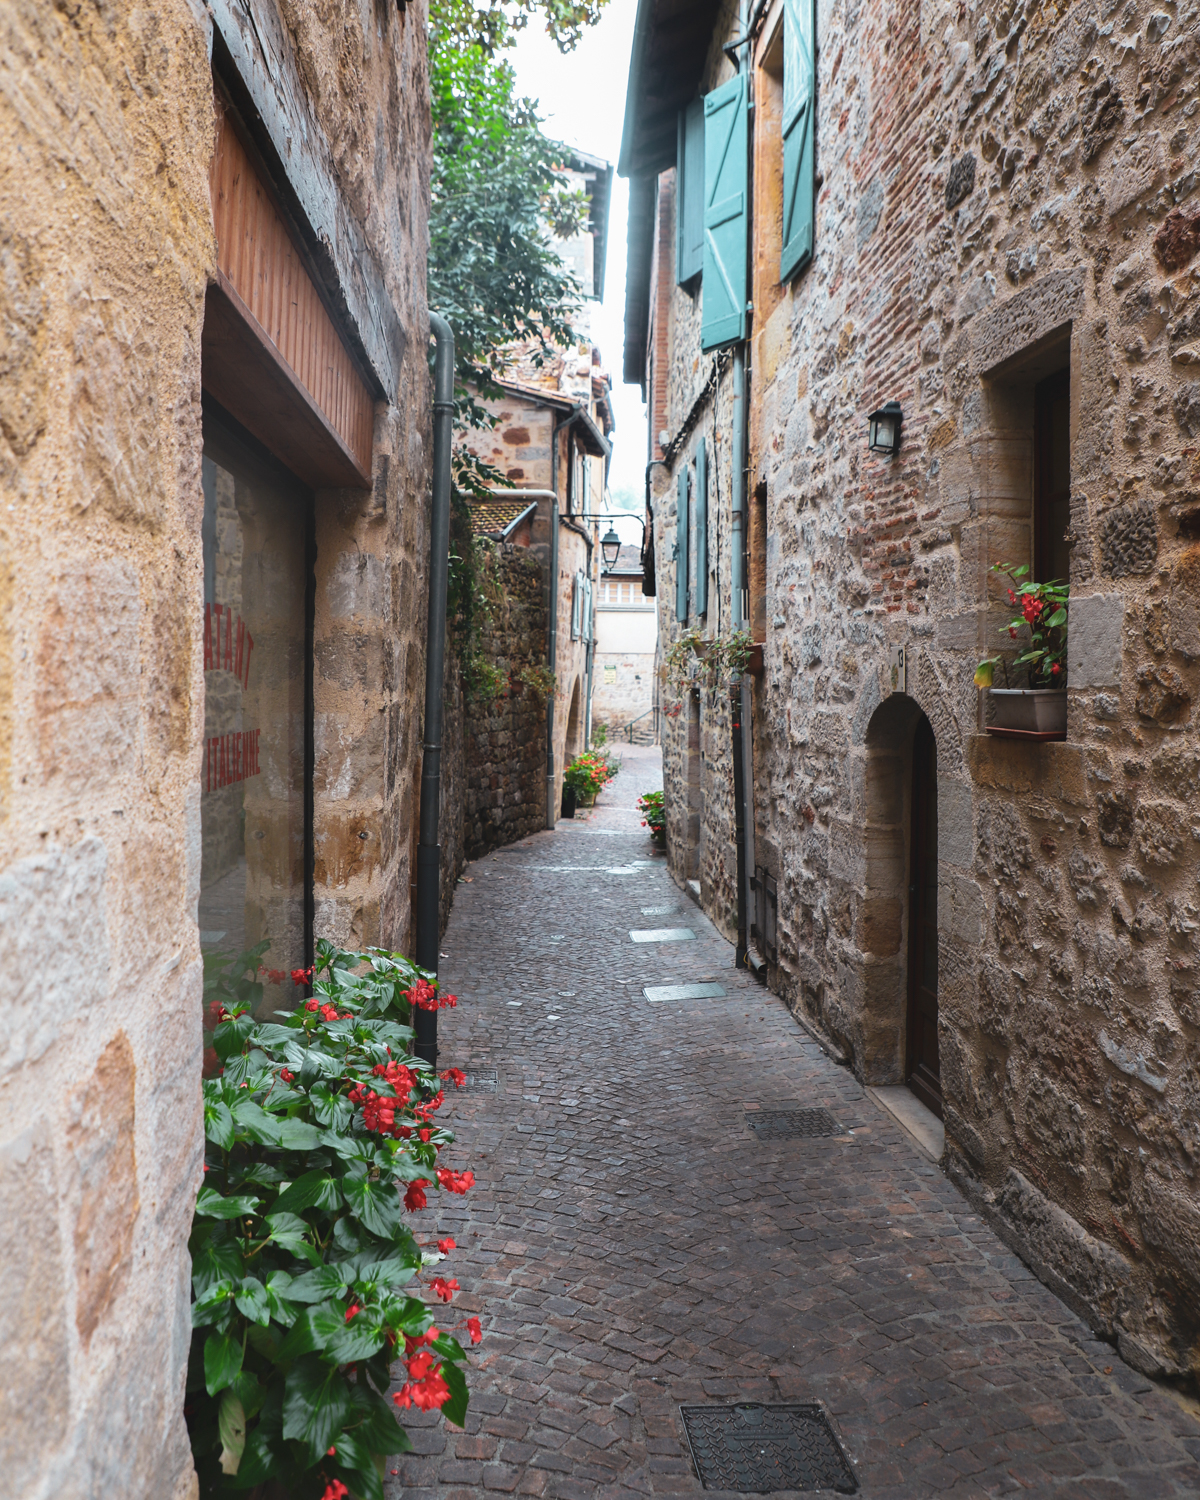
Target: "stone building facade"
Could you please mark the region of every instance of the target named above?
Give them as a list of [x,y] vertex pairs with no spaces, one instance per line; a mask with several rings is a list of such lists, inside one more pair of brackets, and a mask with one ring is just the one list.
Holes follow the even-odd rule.
[[123,1494],[167,1500],[196,1493],[182,1406],[189,1333],[188,1233],[201,1172],[202,959],[262,943],[267,1003],[290,992],[269,973],[306,962],[316,932],[351,941],[406,945],[424,655],[430,429],[425,294],[429,122],[423,5],[303,5],[290,0],[168,0],[156,6],[7,5],[0,17],[0,581],[0,918],[13,974],[0,1070],[0,1239],[15,1282],[0,1314],[0,1453],[7,1491],[25,1497]]
[[[849,0],[697,6],[686,38],[647,0],[638,25],[621,169],[632,176],[626,368],[664,418],[653,481],[661,663],[686,630],[724,639],[742,622],[756,644],[743,688],[694,660],[664,682],[669,854],[677,879],[699,878],[704,905],[806,1023],[869,1084],[908,1084],[945,1121],[946,1169],[1035,1269],[1145,1372],[1193,1380],[1200,1369],[1200,1037],[1197,864],[1200,470],[1200,191],[1200,11],[1195,4],[854,4]],[[972,676],[1010,619],[997,562],[1069,579],[1068,723],[1065,740],[1002,739]],[[744,266],[701,213],[702,269],[690,269],[689,118],[699,109],[704,209],[713,210],[713,141],[741,160]],[[744,882],[739,889],[731,704],[745,724]],[[867,415],[894,399],[903,413],[898,454],[868,451]],[[744,111],[744,136],[716,134],[728,100]],[[715,330],[716,300],[732,306],[732,333]]]
[[599,583],[596,595],[594,684],[592,698],[593,725],[603,725],[611,737],[632,734],[639,743],[656,743],[658,732],[656,673],[657,617],[654,600],[643,593],[644,572],[639,547],[626,544],[621,547],[614,565],[608,568]]

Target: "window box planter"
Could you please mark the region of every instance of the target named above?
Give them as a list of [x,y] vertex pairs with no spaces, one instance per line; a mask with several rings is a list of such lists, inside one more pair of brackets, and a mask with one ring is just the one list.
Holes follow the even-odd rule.
[[986,727],[989,734],[1004,737],[1065,740],[1067,731],[1067,693],[1065,689],[1004,689],[992,687],[987,693],[992,709],[992,720]]

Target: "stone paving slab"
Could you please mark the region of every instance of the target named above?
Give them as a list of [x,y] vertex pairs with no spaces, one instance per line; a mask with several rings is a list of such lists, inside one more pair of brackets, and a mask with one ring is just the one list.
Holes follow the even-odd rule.
[[[457,893],[441,971],[460,1004],[440,1014],[443,1066],[496,1070],[496,1092],[465,1090],[447,1102],[458,1137],[446,1165],[473,1167],[478,1185],[464,1198],[435,1197],[416,1219],[419,1233],[452,1233],[460,1245],[449,1265],[463,1287],[452,1313],[482,1317],[485,1340],[473,1353],[466,1432],[406,1412],[417,1452],[394,1461],[388,1500],[452,1500],[506,1494],[585,1500],[704,1493],[688,1459],[679,1407],[706,1402],[822,1403],[868,1500],[1025,1495],[1071,1500],[1200,1495],[1200,1425],[1180,1404],[1123,1363],[1015,1258],[901,1130],[750,976],[732,969],[732,950],[698,912],[691,917],[697,940],[686,945],[633,947],[626,936],[646,907],[672,905],[679,896],[643,831],[624,814],[655,775],[652,757],[627,755],[626,769],[590,815],[474,865]],[[745,1122],[754,1109],[828,1109],[846,1131],[833,1139],[758,1139]],[[726,996],[649,1006],[645,985],[720,982]],[[606,824],[605,800],[619,792],[626,806]]]

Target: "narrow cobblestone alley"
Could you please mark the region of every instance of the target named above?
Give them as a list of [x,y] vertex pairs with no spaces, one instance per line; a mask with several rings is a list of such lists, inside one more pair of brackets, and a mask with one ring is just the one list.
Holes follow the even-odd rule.
[[[405,1413],[417,1447],[390,1481],[390,1497],[454,1497],[492,1492],[574,1497],[701,1492],[685,1443],[681,1404],[822,1402],[867,1498],[1024,1494],[1059,1498],[1200,1494],[1200,1425],[1179,1401],[1129,1368],[1011,1255],[934,1165],[750,975],[734,972],[731,947],[672,882],[633,808],[637,791],[659,784],[657,751],[630,750],[596,812],[471,865],[457,891],[441,973],[460,1003],[441,1015],[441,1065],[468,1069],[472,1083],[447,1103],[458,1138],[448,1164],[474,1167],[478,1185],[465,1199],[438,1198],[416,1223],[458,1239],[451,1265],[463,1288],[454,1310],[480,1313],[485,1339],[474,1355],[467,1432]],[[834,1138],[772,1139],[749,1128],[755,1110],[826,1107],[844,1129]],[[651,1003],[644,986],[715,980],[724,997]],[[695,941],[635,944],[630,930],[689,928]]]

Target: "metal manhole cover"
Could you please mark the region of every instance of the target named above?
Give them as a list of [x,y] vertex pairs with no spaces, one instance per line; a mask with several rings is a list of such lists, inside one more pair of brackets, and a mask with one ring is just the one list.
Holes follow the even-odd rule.
[[496,1092],[498,1088],[498,1071],[494,1069],[465,1069],[466,1081],[460,1088],[465,1091],[486,1092]]
[[747,1124],[760,1138],[816,1138],[837,1136],[845,1133],[845,1129],[826,1108],[808,1108],[806,1109],[748,1111],[745,1116]]
[[844,1494],[857,1493],[858,1483],[822,1408],[817,1404],[773,1405],[742,1403],[731,1406],[681,1406],[686,1434],[696,1470],[704,1488],[759,1494],[788,1490],[829,1490]]

